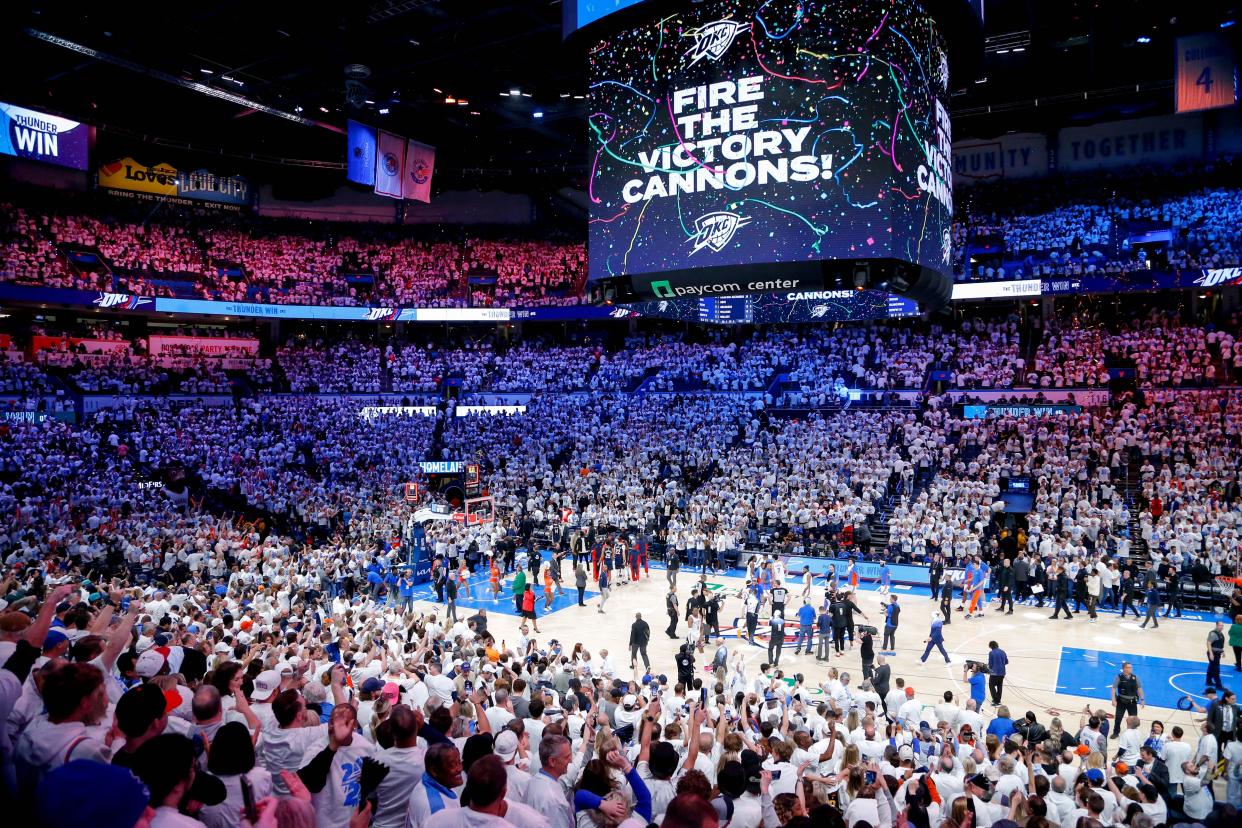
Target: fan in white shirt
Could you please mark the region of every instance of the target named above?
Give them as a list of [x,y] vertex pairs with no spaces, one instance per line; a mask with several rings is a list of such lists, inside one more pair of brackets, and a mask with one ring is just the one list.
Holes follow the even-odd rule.
[[1193,751],[1188,742],[1182,741],[1183,731],[1180,726],[1174,726],[1171,730],[1171,738],[1165,741],[1161,753],[1161,757],[1165,762],[1168,769],[1170,785],[1179,784],[1183,781],[1181,768],[1184,762],[1190,759]]

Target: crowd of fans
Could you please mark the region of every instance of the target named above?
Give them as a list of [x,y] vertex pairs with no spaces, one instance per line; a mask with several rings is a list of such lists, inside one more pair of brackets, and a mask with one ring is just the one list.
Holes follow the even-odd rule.
[[[21,203],[23,193],[10,194],[0,235],[0,279],[27,284],[125,292],[147,296],[179,295],[231,301],[374,306],[525,306],[578,304],[586,281],[586,247],[581,242],[532,238],[422,238],[385,227],[328,228],[250,218],[173,212],[139,218],[86,209],[38,214]],[[1236,159],[1225,160],[1155,177],[1136,169],[1114,176],[1065,179],[1057,183],[1006,182],[964,188],[953,232],[958,279],[994,280],[1126,273],[1147,268],[1215,268],[1239,265],[1242,243],[1235,218],[1242,206],[1242,179]],[[1142,235],[1152,230],[1167,231],[1170,241],[1143,244]],[[85,262],[75,256],[79,251],[98,258]]]
[[[1242,165],[1237,158],[1226,158],[1212,164],[1189,167],[1171,175],[1165,170],[1128,170],[1118,173],[1064,178],[1056,182],[1010,182],[963,188],[953,232],[956,267],[959,279],[994,280],[1093,275],[1114,275],[1152,267],[1197,269],[1236,266],[1242,253],[1242,241],[1235,218],[1242,205]],[[1144,232],[1166,231],[1172,240],[1157,244],[1143,244]]]
[[[1238,316],[1195,318],[1165,310],[1111,318],[1096,308],[1039,321],[1019,315],[852,327],[670,332],[635,328],[625,340],[486,337],[421,341],[293,338],[269,352],[183,344],[151,356],[148,344],[92,323],[87,339],[127,345],[94,353],[65,339],[36,353],[20,344],[0,353],[0,390],[10,415],[69,408],[78,392],[116,398],[73,419],[5,416],[0,429],[0,657],[0,801],[15,824],[238,828],[448,828],[452,826],[738,828],[1077,828],[1236,824],[1242,801],[1242,748],[1234,693],[1223,692],[1191,733],[1150,720],[1086,709],[1078,722],[1042,709],[1014,716],[968,667],[971,699],[922,697],[878,655],[856,678],[830,662],[809,675],[782,672],[777,645],[758,666],[710,632],[721,605],[701,594],[672,677],[626,665],[594,643],[496,635],[485,612],[458,617],[456,591],[543,577],[548,603],[562,579],[583,589],[589,549],[616,546],[707,570],[739,564],[757,584],[785,552],[835,551],[875,560],[994,570],[988,598],[1078,608],[1179,605],[1182,575],[1197,581],[1242,573],[1242,393],[1228,386],[1242,376]],[[586,259],[582,244],[544,241],[414,239],[174,217],[145,223],[8,209],[0,245],[2,279],[54,286],[281,302],[512,305],[578,302]],[[1176,234],[1170,261],[1186,266],[1237,262],[1236,190],[1189,180],[1185,192],[1153,192],[1150,200],[1023,202],[1023,215],[975,205],[955,234],[998,233],[1023,263],[969,274],[986,278],[1127,269],[1147,255],[1117,247],[1118,221],[1169,221]],[[430,459],[479,461],[495,522],[433,521],[425,529],[440,606],[417,608],[406,557]],[[1044,412],[972,418],[945,391],[1098,389],[1127,371],[1135,386]],[[458,416],[453,396],[528,394],[522,414]],[[830,574],[827,593],[805,586],[821,646],[848,599]],[[905,407],[852,408],[852,391],[918,392]],[[1029,479],[1030,508],[1020,525],[1003,517],[1011,482]],[[768,608],[754,584],[738,598],[738,616]],[[1229,613],[1242,643],[1242,592],[1234,591]],[[607,563],[596,608],[606,613]],[[709,672],[693,658],[713,644]]]
[[1093,389],[1105,387],[1116,377],[1132,378],[1142,388],[1207,388],[1231,384],[1242,378],[1242,348],[1235,347],[1240,328],[1237,314],[1190,322],[1176,312],[1153,311],[1126,322],[1068,314],[1052,316],[1046,325],[1023,323],[1018,316],[963,319],[950,328],[938,323],[876,324],[864,327],[798,327],[782,330],[694,332],[691,336],[647,332],[618,341],[561,342],[537,337],[515,341],[484,335],[435,343],[416,333],[411,341],[377,344],[363,340],[294,337],[266,357],[257,356],[256,346],[171,345],[150,357],[145,340],[125,341],[113,330],[100,328],[79,344],[66,336],[59,345],[40,349],[32,358],[12,345],[0,363],[0,390],[17,396],[53,393],[58,386],[40,368],[58,368],[71,389],[91,393],[221,393],[231,389],[240,374],[255,388],[308,393],[443,393],[451,382],[465,394],[606,391],[755,393],[770,403],[819,408],[840,405],[850,391],[926,393],[935,386],[961,391]]
[[232,216],[212,219],[199,215],[161,213],[157,218],[133,220],[84,212],[32,214],[19,205],[3,204],[7,224],[0,231],[0,280],[51,287],[123,292],[137,295],[298,304],[413,306],[563,305],[580,303],[586,276],[586,252],[584,243],[541,239],[422,239],[392,228],[347,228],[338,232]]
[[[848,411],[790,419],[772,416],[761,398],[733,393],[536,395],[520,417],[361,416],[362,403],[343,397],[272,396],[219,407],[135,398],[73,424],[12,422],[0,427],[0,510],[14,517],[0,531],[4,564],[0,700],[10,730],[2,751],[10,801],[47,825],[84,820],[99,824],[206,825],[611,825],[881,826],[1078,825],[1079,817],[1140,828],[1175,822],[1229,825],[1242,801],[1242,742],[1224,738],[1222,719],[1210,714],[1197,734],[1123,717],[1111,732],[1090,709],[1078,721],[1033,711],[1021,717],[977,699],[922,697],[878,658],[861,681],[828,664],[812,678],[749,662],[718,645],[711,674],[641,675],[591,645],[495,639],[485,613],[462,617],[411,609],[401,553],[412,505],[403,492],[427,456],[480,457],[501,518],[494,524],[440,523],[427,542],[448,568],[513,570],[536,530],[557,523],[562,550],[623,528],[649,539],[653,554],[716,562],[769,534],[867,546],[863,528],[888,497],[897,501],[892,537],[918,536],[951,560],[997,556],[989,518],[1003,478],[1029,473],[1037,481],[1028,537],[1017,559],[1053,569],[1132,566],[1112,543],[1138,514],[1154,563],[1237,572],[1242,394],[1164,390],[1147,400],[1042,418],[961,419],[939,399],[920,412]],[[1126,503],[1118,483],[1133,466],[1140,470],[1137,495]],[[1219,759],[1226,779],[1211,793]]]

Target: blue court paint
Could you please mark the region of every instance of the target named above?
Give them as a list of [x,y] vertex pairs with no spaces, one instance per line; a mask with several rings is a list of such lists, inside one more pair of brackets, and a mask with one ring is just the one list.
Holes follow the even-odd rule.
[[[502,581],[499,599],[494,599],[488,578],[477,574],[470,579],[472,595],[468,597],[460,592],[457,601],[458,614],[462,615],[465,608],[486,609],[489,613],[516,616],[520,614],[516,609],[510,581]],[[564,595],[554,595],[552,607],[545,612],[543,587],[541,583],[535,588],[537,617],[563,610],[577,605],[577,590],[571,586],[564,586]],[[435,591],[423,584],[413,592],[415,600],[436,603]],[[583,599],[587,602],[598,597],[598,592],[587,590]],[[615,600],[624,590],[612,589],[610,597]],[[443,602],[438,602],[442,612],[447,605]]]
[[[513,570],[502,576],[499,600],[494,599],[490,583],[490,571],[485,567],[479,567],[468,579],[471,595],[467,597],[460,587],[457,600],[458,614],[462,616],[464,608],[485,609],[490,613],[516,617],[521,614],[516,610],[512,590]],[[562,568],[562,581],[563,595],[555,595],[550,609],[544,611],[544,594],[542,582],[526,568],[528,582],[533,584],[536,597],[536,618],[577,606],[577,591],[574,585],[574,572],[571,559],[567,558]],[[446,605],[443,601],[437,602],[434,589],[428,583],[417,586],[414,592],[414,600],[439,603],[442,612]],[[613,585],[610,597],[613,601],[624,593],[624,588]],[[599,592],[586,589],[583,602],[588,602],[599,596]],[[541,550],[541,559],[550,561],[553,553],[549,550]],[[588,584],[593,586],[597,583],[590,578],[591,572],[588,566]],[[518,550],[519,556],[527,551],[523,548]]]
[[[1206,662],[1106,651],[1061,647],[1055,690],[1059,693],[1109,701],[1111,697],[1110,689],[1124,661],[1130,661],[1136,674],[1142,682],[1147,704],[1160,707],[1175,708],[1178,700],[1188,694],[1199,704],[1204,704],[1203,690],[1205,686]],[[1222,665],[1222,679],[1226,687],[1236,690],[1242,686],[1242,675],[1234,671],[1231,662]]]
[[[462,606],[486,609],[490,615],[499,614],[509,616],[518,616],[511,591],[506,594],[502,583],[502,598],[497,602],[493,602],[488,591],[482,594],[488,597],[459,600],[458,612],[460,616]],[[537,599],[535,609],[537,618],[577,606],[577,589],[566,587],[563,595],[554,595],[551,609],[544,611],[544,595],[541,585],[536,591]],[[598,598],[598,593],[587,590],[584,599],[588,604],[588,608],[580,608],[580,612],[594,611],[595,605],[589,603],[594,598]],[[610,603],[625,591],[613,589],[610,595]],[[605,611],[611,610],[607,605]]]
[[[1214,623],[1218,620],[1230,624],[1232,619],[1223,614],[1184,609],[1180,620]],[[930,599],[930,587],[893,583],[890,594],[899,592],[901,598],[919,598]],[[801,569],[787,574],[787,587],[793,595],[800,598],[802,588]],[[702,573],[699,567],[690,568],[682,565],[678,582],[679,588],[686,583],[687,577],[696,583]],[[734,568],[717,575],[707,573],[708,582],[720,577],[746,578],[746,569]],[[989,609],[987,615],[991,616],[995,607],[999,606],[999,600],[994,591],[988,591],[987,596]],[[822,597],[826,584],[822,578],[816,580],[813,587],[813,596]],[[861,581],[857,590],[876,592],[879,588],[879,583]],[[1102,616],[1119,615],[1119,609],[1097,606],[1097,613]],[[819,574],[826,573],[829,564],[826,560],[817,567],[812,565],[812,572]],[[651,570],[665,570],[665,564],[653,561],[650,565]],[[1044,609],[1051,613],[1053,605],[1051,599],[1046,599]],[[1025,606],[1036,607],[1034,602],[1027,604],[1015,602],[1015,608]],[[960,590],[954,590],[954,604],[958,603]],[[843,572],[838,568],[838,576]]]

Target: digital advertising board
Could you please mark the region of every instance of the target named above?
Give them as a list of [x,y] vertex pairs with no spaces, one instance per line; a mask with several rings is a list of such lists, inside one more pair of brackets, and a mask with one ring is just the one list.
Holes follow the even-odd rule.
[[951,259],[952,135],[948,109],[949,65],[944,38],[932,17],[915,0],[858,0],[847,5],[779,0],[705,0],[598,41],[590,50],[589,133],[591,144],[589,252],[591,280],[631,277],[639,297],[693,299],[715,295],[814,288],[802,275],[819,271],[808,266],[831,261],[896,260],[948,274]]
[[55,116],[7,103],[0,103],[0,154],[4,154],[81,170],[87,169],[92,127],[66,118]]

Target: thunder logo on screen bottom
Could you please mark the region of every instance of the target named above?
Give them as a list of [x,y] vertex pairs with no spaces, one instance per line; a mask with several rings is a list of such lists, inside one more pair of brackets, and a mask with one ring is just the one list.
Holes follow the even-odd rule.
[[897,258],[945,272],[949,267],[952,205],[950,127],[947,110],[948,62],[935,22],[912,0],[859,0],[850,3],[795,0],[708,0],[683,13],[659,19],[596,44],[590,54],[590,274],[592,279],[688,268],[828,259]]

